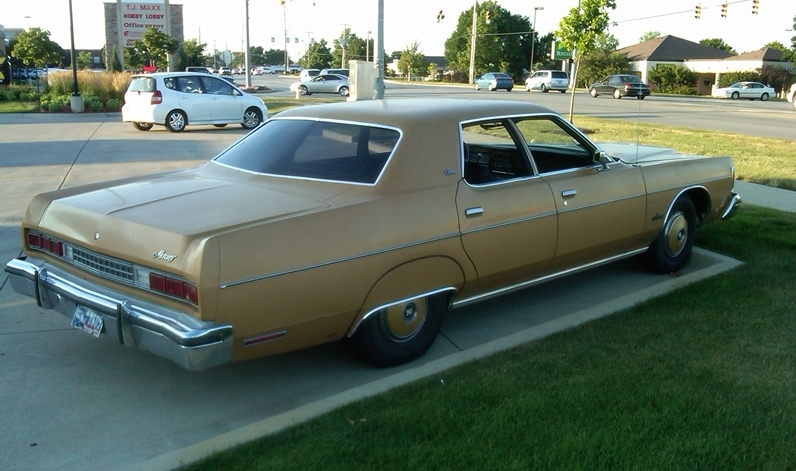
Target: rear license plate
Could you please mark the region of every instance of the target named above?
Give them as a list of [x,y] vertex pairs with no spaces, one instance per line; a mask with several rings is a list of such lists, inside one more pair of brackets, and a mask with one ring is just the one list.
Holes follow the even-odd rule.
[[91,309],[78,305],[75,311],[73,318],[71,322],[71,326],[84,331],[98,338],[100,336],[103,326],[103,320],[101,314]]

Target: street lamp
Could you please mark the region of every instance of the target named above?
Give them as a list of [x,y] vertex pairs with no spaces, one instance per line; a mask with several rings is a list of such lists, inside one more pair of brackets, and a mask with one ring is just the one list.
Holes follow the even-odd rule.
[[533,31],[532,32],[532,45],[530,59],[530,63],[529,74],[533,72],[534,66],[534,56],[535,40],[537,35],[536,26],[537,25],[536,20],[536,15],[539,10],[543,10],[544,8],[540,6],[536,6],[538,7],[534,7]]
[[73,92],[70,98],[70,106],[73,113],[80,113],[84,111],[83,104],[83,99],[78,90],[77,70],[75,58],[74,32],[73,19],[72,0],[69,0],[69,10],[70,32],[71,49],[70,54],[73,77]]

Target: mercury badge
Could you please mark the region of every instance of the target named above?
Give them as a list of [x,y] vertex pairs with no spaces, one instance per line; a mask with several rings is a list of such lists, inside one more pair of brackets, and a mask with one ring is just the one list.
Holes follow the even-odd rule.
[[157,260],[164,260],[170,263],[175,259],[178,257],[175,255],[171,255],[167,254],[164,250],[160,250],[160,251],[153,253],[153,258]]

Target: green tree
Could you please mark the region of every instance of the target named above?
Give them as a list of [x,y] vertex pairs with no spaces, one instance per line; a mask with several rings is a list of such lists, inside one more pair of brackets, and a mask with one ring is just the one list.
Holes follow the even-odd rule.
[[397,67],[400,72],[406,75],[410,81],[414,77],[425,76],[428,71],[425,61],[425,56],[419,49],[419,44],[415,42],[408,46],[401,52],[401,56],[398,62]]
[[697,79],[697,74],[683,66],[670,64],[659,64],[649,71],[648,80],[657,86],[660,91],[667,93],[696,94],[695,86]]
[[[528,17],[513,14],[492,0],[488,0],[477,5],[476,16],[476,50],[474,62],[474,75],[477,76],[488,71],[503,71],[513,76],[516,80],[520,80],[529,66],[532,34],[526,34],[532,29]],[[473,8],[468,8],[459,15],[456,29],[445,43],[445,57],[448,63],[448,69],[459,72],[469,71],[473,17]],[[487,14],[490,20],[487,24]],[[537,50],[542,51],[541,47]]]
[[744,81],[760,81],[760,77],[759,72],[753,71],[744,71],[742,72],[733,72],[725,73],[721,74],[718,85],[721,88],[726,87],[734,83]]
[[700,44],[722,50],[731,54],[737,54],[737,52],[729,45],[725,43],[723,39],[719,38],[707,38],[699,41]]
[[151,61],[153,66],[157,68],[168,64],[168,55],[176,52],[179,46],[178,41],[170,37],[156,28],[152,27],[148,27],[141,39],[134,42],[134,48],[139,55],[147,61]]
[[790,85],[791,77],[789,72],[781,67],[769,65],[764,65],[763,67],[757,70],[759,77],[759,81],[766,84],[771,87],[775,88],[779,92],[785,87]]
[[128,47],[123,48],[124,68],[136,69],[140,69],[145,63],[145,59],[137,52],[135,48]]
[[619,41],[612,35],[608,33],[603,33],[597,37],[595,49],[588,54],[583,56],[579,66],[578,79],[578,86],[587,86],[609,75],[630,72],[630,63],[627,56],[616,51]]
[[192,66],[204,66],[204,61],[205,51],[207,47],[207,43],[201,43],[196,39],[189,39],[184,41],[181,48],[182,54],[184,54],[184,59],[185,63],[179,69],[183,71],[185,67]]
[[330,67],[331,52],[325,39],[321,39],[320,41],[313,42],[308,48],[304,56],[299,61],[300,66],[305,69],[312,68],[322,69]]
[[50,39],[50,32],[37,27],[33,27],[20,33],[16,36],[11,53],[22,65],[32,67],[45,67],[52,64],[61,64],[62,60],[61,54],[62,50],[55,42]]
[[[598,42],[607,30],[609,25],[609,10],[616,10],[616,0],[582,0],[579,8],[572,8],[569,12],[560,22],[556,35],[561,40],[561,45],[575,53],[575,72],[573,78],[573,83],[577,83],[577,73],[582,57],[586,56],[598,47]],[[574,103],[575,87],[573,87],[570,102],[569,120],[572,121]]]
[[645,42],[649,40],[655,39],[661,36],[661,33],[658,31],[649,31],[645,33],[639,38],[639,42]]
[[77,67],[81,69],[87,69],[91,68],[92,62],[93,62],[91,53],[87,51],[81,51],[76,59]]
[[348,68],[348,60],[365,60],[366,45],[365,40],[352,33],[349,28],[345,28],[341,37],[333,41],[334,48],[331,52],[331,66],[337,68]]
[[263,53],[263,65],[277,65],[284,64],[285,59],[285,51],[282,49],[269,49]]

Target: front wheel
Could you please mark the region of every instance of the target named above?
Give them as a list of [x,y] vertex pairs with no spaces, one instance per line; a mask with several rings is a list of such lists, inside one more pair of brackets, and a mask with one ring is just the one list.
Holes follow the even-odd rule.
[[597,89],[592,88],[589,93],[594,98],[595,98],[599,95],[598,94],[596,90]]
[[677,199],[672,207],[661,231],[651,244],[646,252],[640,256],[641,263],[651,271],[664,274],[679,271],[690,257],[694,241],[697,221],[695,207],[690,197],[684,195]]
[[306,86],[302,85],[301,87],[300,85],[300,95],[304,96],[309,95],[309,94],[308,90]]
[[339,92],[340,95],[345,97],[349,95],[349,88],[345,86],[341,86],[343,87],[340,87]]
[[256,108],[252,107],[247,109],[243,116],[241,126],[246,129],[253,129],[260,125],[263,119],[263,117],[260,110]]
[[761,101],[767,101],[769,99],[769,95],[767,93],[765,93],[760,96]]
[[613,94],[613,95],[615,99],[621,99],[622,97],[621,92],[617,89],[616,89]]
[[351,340],[358,355],[361,359],[375,366],[386,367],[398,365],[412,360],[424,354],[434,342],[439,332],[446,301],[444,296],[437,295],[432,297],[420,297],[384,308],[372,314],[360,325]]
[[731,99],[734,100],[738,100],[740,96],[738,92],[733,92],[731,95]]
[[179,110],[174,110],[168,113],[166,118],[165,125],[171,132],[182,132],[187,124],[187,119],[186,114]]
[[491,91],[495,91],[495,89],[492,84],[489,84],[488,86],[488,90]]
[[477,82],[476,84],[475,82],[474,87],[474,88],[476,91],[480,91],[480,87]]
[[548,91],[548,90],[545,84],[541,84],[540,87],[540,91],[543,93],[547,93]]
[[140,131],[147,131],[153,128],[153,124],[150,123],[136,122],[131,123],[133,124],[134,128]]

